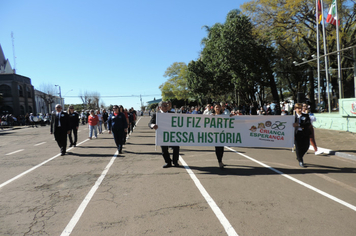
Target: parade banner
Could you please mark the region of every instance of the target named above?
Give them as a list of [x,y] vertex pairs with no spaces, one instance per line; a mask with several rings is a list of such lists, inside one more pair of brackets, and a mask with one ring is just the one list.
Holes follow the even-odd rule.
[[223,115],[216,116],[210,115],[176,114],[178,113],[161,113],[157,112],[156,121],[158,128],[156,131],[156,145],[163,146],[229,146],[252,147],[280,147],[289,148],[293,147],[294,141],[294,130],[293,126],[294,120],[294,116],[235,116],[231,117]]

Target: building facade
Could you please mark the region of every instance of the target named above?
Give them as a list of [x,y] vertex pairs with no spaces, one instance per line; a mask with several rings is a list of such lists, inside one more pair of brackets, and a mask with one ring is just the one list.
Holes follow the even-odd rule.
[[13,116],[26,115],[26,113],[36,113],[36,107],[34,94],[34,88],[31,83],[31,80],[27,77],[15,74],[0,74],[0,94],[2,94],[2,100],[0,106],[0,115],[12,114]]
[[37,114],[39,113],[43,114],[43,115],[48,113],[49,114],[53,112],[55,112],[55,105],[58,104],[64,104],[64,100],[62,97],[62,99],[58,96],[54,96],[40,91],[35,89],[35,94],[36,110]]
[[0,112],[0,116],[10,114],[17,117],[21,115],[24,115],[32,113],[36,115],[39,113],[44,114],[54,112],[56,104],[64,104],[64,99],[53,95],[44,93],[38,90],[35,90],[31,83],[31,79],[27,77],[20,75],[16,74],[14,68],[13,70],[8,59],[6,59],[0,44]]

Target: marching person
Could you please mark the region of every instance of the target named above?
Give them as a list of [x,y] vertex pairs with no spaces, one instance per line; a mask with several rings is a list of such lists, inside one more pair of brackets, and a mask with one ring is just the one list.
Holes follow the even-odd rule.
[[[179,146],[171,146],[171,147],[173,150],[173,160],[171,160],[170,155],[168,149],[170,147],[166,146],[161,146],[162,151],[162,155],[166,163],[163,167],[163,168],[167,168],[172,167],[172,162],[175,167],[179,167],[179,162],[178,164],[179,156]],[[164,113],[173,113],[169,111],[168,110],[168,106],[167,102],[161,101],[159,104],[157,112]],[[150,121],[148,125],[151,129],[153,129],[157,130],[159,128],[158,127],[156,123],[156,113],[153,113]]]
[[[79,126],[79,122],[80,122],[79,118],[79,114],[75,111],[74,110],[74,106],[69,106],[68,110],[69,120],[70,132],[68,135],[68,136],[70,142],[70,146],[68,147],[72,147],[72,146],[76,147],[77,139],[77,134]],[[72,137],[72,133],[73,131],[74,139],[74,143]]]
[[94,109],[90,110],[90,115],[88,116],[89,132],[89,139],[92,139],[93,130],[94,131],[94,135],[96,139],[97,137],[97,124],[99,123],[99,119],[98,118],[95,114],[94,110],[92,110]]
[[102,134],[102,127],[103,121],[102,116],[99,109],[98,111],[97,109],[96,114],[99,120],[98,126],[97,124],[98,128],[99,134]]
[[113,133],[114,140],[118,150],[119,154],[122,154],[123,141],[126,139],[125,135],[125,131],[127,134],[127,126],[128,128],[127,120],[123,112],[123,107],[121,106],[114,105],[113,108],[114,113],[109,115],[107,122],[107,126],[108,128],[109,134]]
[[296,110],[295,119],[295,123],[293,123],[293,127],[295,127],[295,147],[297,159],[299,163],[300,167],[306,168],[305,167],[303,157],[308,150],[310,145],[310,126],[311,124],[309,115],[305,114],[302,113],[302,104],[300,103],[296,103],[295,106],[295,112]]
[[318,148],[315,140],[315,136],[314,129],[313,125],[312,125],[315,120],[316,122],[316,118],[313,113],[310,113],[309,110],[308,105],[305,103],[303,103],[303,107],[302,112],[303,114],[307,114],[309,115],[311,124],[310,129],[310,142],[314,149],[315,153],[315,155],[319,155],[323,153],[323,151],[318,151]]
[[[222,161],[223,156],[224,152],[224,146],[215,146],[215,151],[216,157],[218,161],[220,169],[223,169],[224,167],[224,165]],[[214,111],[215,111],[213,115],[225,115],[224,113],[224,109],[221,105],[217,103],[214,107]],[[229,115],[228,113],[227,115]]]
[[102,115],[103,120],[104,124],[105,131],[106,129],[107,131],[107,126],[108,114],[104,108]]
[[82,125],[85,125],[86,119],[86,113],[84,111],[83,109],[80,116],[81,116],[81,121]]
[[67,136],[70,132],[69,117],[67,113],[66,112],[62,112],[62,108],[60,104],[57,104],[55,107],[56,111],[55,114],[53,114],[51,118],[51,122],[50,133],[52,134],[54,133],[55,140],[56,140],[59,147],[60,147],[62,157],[66,152],[67,140]]

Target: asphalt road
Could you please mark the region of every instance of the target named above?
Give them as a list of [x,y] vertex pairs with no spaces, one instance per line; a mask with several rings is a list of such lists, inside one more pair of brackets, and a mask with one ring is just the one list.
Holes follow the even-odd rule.
[[295,158],[295,153],[288,149],[236,148],[226,148],[223,161],[227,165],[224,170],[219,169],[213,147],[181,147],[181,167],[162,169],[163,159],[160,153],[160,146],[155,150],[154,139],[155,133],[146,126],[150,118],[142,117],[124,149],[124,155],[117,156],[112,135],[105,132],[96,139],[88,140],[88,126],[80,126],[78,146],[68,150],[69,155],[61,156],[53,135],[49,135],[49,127],[29,128],[14,130],[0,131],[0,235],[163,235],[242,235],[299,235],[356,235],[356,162],[336,156],[316,156],[311,152],[305,156],[306,169],[300,168]]

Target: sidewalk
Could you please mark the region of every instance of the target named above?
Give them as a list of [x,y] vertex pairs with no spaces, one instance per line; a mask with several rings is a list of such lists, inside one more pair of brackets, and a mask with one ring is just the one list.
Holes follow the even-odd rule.
[[315,138],[318,149],[324,151],[325,154],[334,155],[349,159],[356,160],[356,133],[342,131],[322,129],[318,128],[314,128],[315,132]]

